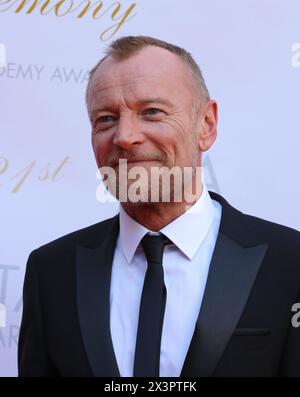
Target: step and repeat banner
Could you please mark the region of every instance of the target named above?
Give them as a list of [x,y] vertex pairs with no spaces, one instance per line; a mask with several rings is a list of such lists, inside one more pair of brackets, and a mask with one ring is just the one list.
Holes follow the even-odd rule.
[[118,212],[118,205],[114,202],[101,203],[95,198],[99,181],[91,147],[90,127],[85,106],[85,92],[89,69],[103,56],[104,49],[112,40],[125,35],[150,35],[182,46],[192,53],[202,69],[211,97],[217,100],[219,105],[219,119],[218,140],[205,158],[205,176],[208,187],[223,195],[230,203],[245,212],[295,228],[300,230],[299,199],[299,152],[300,142],[299,115],[300,93],[300,4],[298,0],[186,0],[139,0],[135,1],[85,0],[0,0],[0,376],[17,376],[17,347],[22,308],[22,289],[25,267],[29,253],[37,247],[62,235],[109,217]]

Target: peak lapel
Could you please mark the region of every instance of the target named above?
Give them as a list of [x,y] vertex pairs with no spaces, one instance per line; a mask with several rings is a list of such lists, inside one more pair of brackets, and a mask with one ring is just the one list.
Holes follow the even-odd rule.
[[260,245],[248,248],[243,247],[230,238],[223,234],[219,233],[211,263],[206,287],[202,304],[192,340],[190,346],[182,371],[181,376],[211,376],[237,324],[245,306],[266,251],[267,245]]
[[77,246],[76,259],[77,281],[77,302],[80,326],[83,340],[88,359],[94,376],[99,377],[116,377],[120,376],[113,347],[110,331],[110,285],[112,264],[115,246],[119,231],[118,218],[116,217],[111,220],[110,226],[105,230],[106,234],[101,244],[95,247]]

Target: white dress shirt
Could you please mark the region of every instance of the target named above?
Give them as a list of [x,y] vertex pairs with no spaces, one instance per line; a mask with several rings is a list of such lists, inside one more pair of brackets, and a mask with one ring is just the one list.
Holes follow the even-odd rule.
[[[163,258],[164,278],[167,294],[161,342],[160,365],[160,377],[179,377],[188,351],[201,305],[211,260],[218,234],[221,216],[221,204],[211,199],[204,183],[203,190],[200,198],[192,207],[161,230],[173,243],[165,247]],[[138,324],[140,303],[147,263],[143,250],[139,244],[144,235],[150,231],[130,217],[120,206],[120,232],[117,242],[113,262],[110,295],[110,324],[112,340],[120,375],[124,377],[133,375],[135,348]]]

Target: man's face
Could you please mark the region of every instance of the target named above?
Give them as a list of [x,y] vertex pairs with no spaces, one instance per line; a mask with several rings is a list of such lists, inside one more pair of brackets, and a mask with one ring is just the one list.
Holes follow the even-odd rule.
[[117,164],[119,159],[128,159],[128,170],[134,166],[143,166],[149,174],[151,167],[193,167],[201,165],[197,137],[197,118],[193,108],[197,99],[193,87],[193,80],[187,67],[178,56],[158,47],[150,46],[142,50],[137,54],[121,62],[109,57],[100,65],[92,78],[88,94],[88,109],[92,127],[92,144],[98,167],[111,166],[117,171]]

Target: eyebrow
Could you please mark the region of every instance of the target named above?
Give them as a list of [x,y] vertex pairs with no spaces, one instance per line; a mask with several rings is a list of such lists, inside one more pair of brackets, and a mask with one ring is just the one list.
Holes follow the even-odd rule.
[[[157,98],[146,98],[142,100],[137,101],[136,103],[139,105],[145,105],[149,104],[154,103],[162,104],[166,106],[170,107],[173,105],[169,101],[160,97],[155,97]],[[90,114],[93,115],[98,112],[105,111],[107,111],[109,107],[96,107],[92,109],[91,110]]]
[[143,105],[153,103],[158,103],[163,104],[167,106],[172,106],[171,102],[170,102],[167,100],[160,97],[155,97],[157,98],[152,98],[146,99],[139,101],[138,102],[138,103]]

